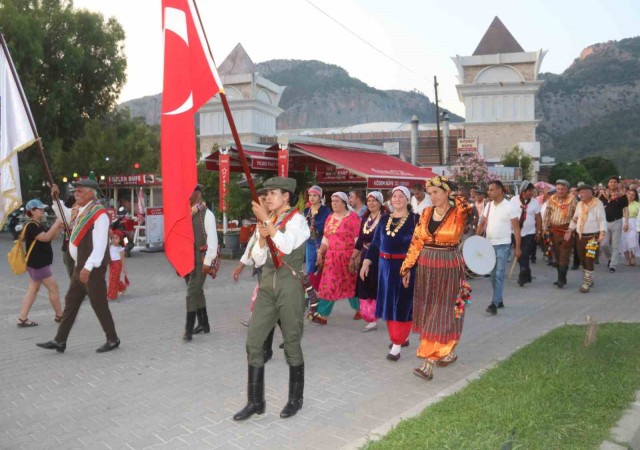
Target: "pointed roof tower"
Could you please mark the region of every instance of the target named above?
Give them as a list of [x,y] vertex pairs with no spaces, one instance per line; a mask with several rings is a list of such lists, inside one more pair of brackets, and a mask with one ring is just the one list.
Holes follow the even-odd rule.
[[472,56],[512,53],[520,53],[525,51],[522,48],[499,18],[496,15],[477,47]]
[[232,51],[218,68],[220,75],[231,75],[248,74],[256,72],[256,67],[255,65],[240,43],[238,43]]

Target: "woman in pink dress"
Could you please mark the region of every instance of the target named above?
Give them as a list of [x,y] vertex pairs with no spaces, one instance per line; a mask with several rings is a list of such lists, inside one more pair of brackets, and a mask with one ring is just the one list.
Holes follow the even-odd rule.
[[354,297],[357,273],[349,271],[349,261],[354,249],[359,232],[360,224],[360,219],[357,214],[349,211],[348,206],[348,196],[343,192],[335,192],[331,198],[333,214],[326,220],[322,242],[317,255],[317,265],[324,271],[318,292],[319,303],[312,316],[312,321],[317,324],[325,325],[336,301],[347,298],[358,316],[359,310],[359,303],[358,298]]

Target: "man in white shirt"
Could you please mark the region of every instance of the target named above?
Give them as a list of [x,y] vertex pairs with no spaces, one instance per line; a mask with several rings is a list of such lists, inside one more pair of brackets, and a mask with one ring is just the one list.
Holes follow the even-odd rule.
[[523,287],[525,283],[531,283],[532,279],[530,266],[531,256],[536,252],[536,241],[541,238],[542,223],[541,220],[541,210],[539,202],[534,197],[535,186],[529,181],[525,179],[521,185],[519,195],[512,198],[510,202],[515,211],[519,213],[518,221],[521,229],[521,243],[522,255],[519,259],[520,270],[518,280],[519,287]]
[[572,232],[577,231],[577,238],[578,253],[583,269],[583,282],[580,288],[580,292],[588,293],[593,283],[594,262],[598,251],[598,248],[605,238],[607,230],[607,226],[606,215],[603,203],[599,199],[594,197],[593,189],[590,185],[584,184],[579,187],[581,200],[578,204],[572,220],[565,234],[565,240],[570,240]]
[[504,307],[503,297],[505,272],[510,251],[512,230],[515,237],[515,258],[521,258],[521,234],[518,220],[519,214],[504,197],[505,191],[504,186],[500,180],[494,180],[489,183],[488,194],[490,201],[484,209],[476,234],[481,235],[486,231],[486,237],[491,243],[496,253],[496,264],[491,274],[493,293],[492,303],[488,307],[486,311],[493,315],[497,315],[497,308]]
[[[74,194],[79,210],[72,227],[68,251],[75,263],[73,273],[65,300],[65,306],[55,339],[48,342],[36,344],[41,348],[54,349],[61,354],[65,351],[67,339],[84,298],[88,295],[92,307],[106,335],[106,343],[95,351],[99,353],[111,351],[120,345],[120,340],[117,336],[113,319],[108,304],[107,296],[106,271],[110,261],[108,247],[110,221],[106,210],[97,198],[98,184],[95,180],[83,179],[73,183],[75,189]],[[69,224],[71,217],[71,210],[62,205],[62,211],[54,203],[54,210],[59,218],[64,214]],[[59,195],[58,185],[52,185],[51,195],[55,200]]]
[[412,212],[421,215],[424,209],[432,205],[430,198],[426,195],[424,183],[417,183],[412,186],[413,195],[410,202],[412,208]]

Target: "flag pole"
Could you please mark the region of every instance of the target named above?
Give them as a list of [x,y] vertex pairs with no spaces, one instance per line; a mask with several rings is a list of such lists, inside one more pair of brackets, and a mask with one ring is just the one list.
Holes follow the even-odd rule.
[[[18,90],[20,95],[23,106],[27,114],[32,132],[36,139],[37,146],[51,187],[54,183],[51,171],[47,161],[41,139],[37,131],[30,109],[20,82],[6,43],[3,33],[0,32],[0,43],[7,59],[14,81],[19,88]],[[57,203],[66,232],[70,235],[71,230],[62,209],[59,195],[56,195],[54,199]]]
[[[231,111],[225,94],[222,90],[219,94],[232,134],[240,159],[243,171],[246,177],[252,197],[253,201],[259,202],[256,188],[252,177],[250,171],[247,159],[239,137]],[[277,254],[277,250],[270,236],[266,236],[266,242],[270,251],[274,265],[278,269],[282,264]],[[197,5],[196,0],[192,0],[200,25],[210,57],[214,59],[210,46]]]

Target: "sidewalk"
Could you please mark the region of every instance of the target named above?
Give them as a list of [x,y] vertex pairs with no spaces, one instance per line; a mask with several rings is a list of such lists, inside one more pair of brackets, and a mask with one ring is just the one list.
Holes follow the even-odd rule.
[[[127,263],[131,286],[122,301],[111,305],[122,348],[107,354],[94,353],[105,339],[88,302],[82,308],[63,354],[37,349],[35,343],[52,339],[56,329],[51,308],[42,293],[29,316],[41,325],[28,330],[15,327],[17,313],[27,285],[26,276],[12,276],[6,263],[0,269],[0,284],[4,293],[0,312],[0,449],[75,448],[107,449],[246,448],[333,449],[361,445],[373,430],[382,431],[450,390],[463,385],[465,380],[555,327],[566,323],[582,323],[588,314],[600,321],[640,321],[640,300],[636,282],[640,269],[621,266],[616,274],[603,273],[606,266],[597,266],[595,289],[588,296],[577,292],[580,272],[570,271],[568,287],[560,291],[552,285],[554,271],[540,262],[533,266],[534,283],[520,289],[513,279],[506,284],[505,307],[495,318],[484,312],[490,298],[490,279],[472,279],[473,303],[469,308],[455,366],[436,370],[434,381],[426,383],[410,373],[420,362],[414,357],[418,337],[414,335],[397,364],[386,360],[388,337],[383,322],[377,331],[361,334],[362,321],[355,322],[347,303],[337,305],[328,325],[322,328],[307,322],[303,342],[307,375],[304,408],[292,419],[282,420],[278,416],[287,399],[288,370],[281,350],[276,347],[281,341],[278,331],[274,343],[274,358],[266,366],[267,413],[244,423],[234,423],[230,417],[246,403],[245,328],[239,323],[247,319],[250,294],[255,284],[247,269],[237,284],[229,277],[236,261],[224,261],[217,280],[208,280],[206,286],[211,334],[194,336],[192,343],[183,343],[185,283],[174,274],[162,253],[135,254]],[[55,272],[63,294],[68,285],[56,243]],[[12,243],[7,233],[0,233],[0,252],[7,253]]]

